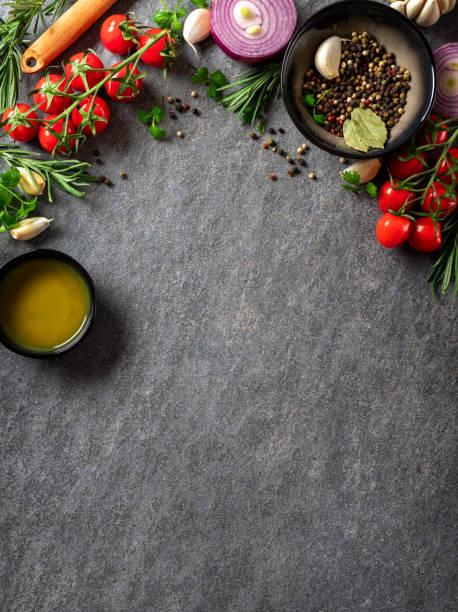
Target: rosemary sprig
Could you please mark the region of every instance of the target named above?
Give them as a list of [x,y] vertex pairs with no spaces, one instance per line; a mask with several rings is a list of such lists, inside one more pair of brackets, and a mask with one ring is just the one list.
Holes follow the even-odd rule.
[[458,215],[456,212],[442,224],[442,238],[443,240],[439,255],[427,280],[432,284],[432,289],[435,296],[438,296],[439,285],[442,284],[441,290],[444,295],[453,282],[452,298],[455,298],[458,292]]
[[19,84],[22,77],[21,60],[24,47],[28,41],[29,30],[34,34],[39,24],[45,25],[45,17],[51,16],[54,20],[64,9],[66,0],[11,0],[4,4],[10,8],[7,20],[0,19],[0,112],[14,105],[17,99]]
[[96,178],[88,173],[89,163],[71,159],[55,159],[47,160],[43,159],[39,153],[25,150],[18,148],[0,144],[0,157],[10,166],[17,168],[21,167],[31,171],[35,172],[45,179],[47,184],[47,195],[49,202],[53,202],[51,191],[51,184],[54,184],[64,191],[77,197],[84,197],[84,192],[79,188],[87,186],[91,183],[96,181]]

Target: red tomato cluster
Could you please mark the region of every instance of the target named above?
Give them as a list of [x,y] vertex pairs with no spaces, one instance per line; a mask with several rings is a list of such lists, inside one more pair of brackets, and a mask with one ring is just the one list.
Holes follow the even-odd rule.
[[[65,123],[63,118],[50,127],[49,122],[63,112],[73,103],[72,94],[89,90],[106,78],[107,72],[101,60],[93,52],[81,52],[72,56],[65,64],[65,74],[49,73],[37,82],[33,96],[35,107],[20,103],[5,111],[2,116],[3,128],[13,140],[24,142],[32,140],[38,133],[38,140],[45,150],[53,153],[68,154],[75,143],[75,139],[69,138],[68,145],[63,145],[56,149],[58,139],[56,135],[61,134],[65,127],[68,135],[74,135],[91,110],[95,118],[82,128],[82,133],[87,136],[101,134],[108,126],[111,113],[107,102],[100,97],[90,95],[82,100],[72,111],[71,118]],[[111,52],[117,54],[127,54],[137,47],[142,48],[150,42],[152,37],[160,34],[162,30],[155,28],[149,30],[139,37],[134,24],[128,15],[117,14],[109,16],[103,23],[100,32],[101,43]],[[107,95],[112,99],[121,102],[129,102],[139,95],[143,86],[142,78],[135,78],[132,85],[123,86],[122,79],[133,70],[133,77],[137,77],[141,73],[130,63],[116,72],[104,84]],[[166,37],[163,37],[145,51],[141,59],[146,64],[159,67],[164,65],[165,57],[161,54],[167,47]],[[47,115],[41,120],[35,112],[36,108]],[[46,93],[43,88],[55,87],[56,93]],[[167,43],[174,44],[173,38]],[[118,62],[111,67],[117,67]]]
[[[439,167],[438,178],[426,192],[408,190],[403,181],[428,169],[426,154],[420,151],[410,156],[405,150],[391,155],[388,166],[392,178],[384,183],[379,193],[379,207],[383,214],[376,227],[377,238],[382,245],[390,249],[406,242],[414,249],[424,252],[436,251],[442,244],[441,227],[441,220],[454,211],[457,206],[456,191],[446,187],[453,184],[453,173],[446,174],[458,160],[458,148],[451,148]],[[431,130],[430,126],[438,120],[437,115],[431,115],[431,119],[417,139],[419,145],[436,145],[440,147],[447,140],[448,132],[444,130]],[[415,206],[415,201],[420,202],[420,210],[428,215],[411,218],[407,212]],[[458,183],[458,171],[455,175],[455,183]],[[440,160],[436,153],[436,163]]]

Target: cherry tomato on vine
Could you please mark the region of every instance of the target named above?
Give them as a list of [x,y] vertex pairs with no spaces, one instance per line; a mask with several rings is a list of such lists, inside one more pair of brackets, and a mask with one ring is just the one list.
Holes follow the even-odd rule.
[[[444,183],[452,184],[452,178],[455,174],[455,184],[458,185],[458,148],[451,147],[449,150],[445,158],[441,163],[438,170],[438,176]],[[450,172],[448,171],[454,169],[454,172]],[[445,174],[445,172],[449,172]]]
[[[121,79],[125,77],[127,72],[127,67],[125,66],[113,74],[109,81],[105,82],[105,88],[108,95],[113,99],[122,102],[128,102],[134,99],[141,92],[143,85],[142,79],[135,79],[134,83],[137,90],[130,86],[119,92],[122,83],[116,79]],[[129,63],[129,74],[131,74],[134,67],[132,63]],[[134,76],[140,75],[139,71],[135,68],[133,75]],[[111,67],[114,68],[120,64],[116,64]]]
[[409,210],[413,205],[413,201],[415,197],[415,193],[409,190],[403,189],[397,189],[397,183],[393,180],[393,187],[390,180],[389,180],[384,183],[380,190],[378,200],[380,209],[383,213],[387,213],[390,209],[396,212],[400,210],[406,202],[405,211]]
[[452,193],[446,193],[448,189],[438,182],[434,182],[433,186],[430,187],[428,191],[425,199],[421,207],[426,212],[437,212],[440,208],[440,216],[443,217],[453,212],[457,205],[457,196]]
[[133,23],[131,19],[124,14],[115,14],[106,18],[101,27],[100,34],[100,38],[102,43],[107,49],[113,53],[123,55],[129,53],[136,45],[134,40],[126,39],[124,38],[122,29],[119,27],[121,23],[128,21]]
[[66,64],[65,67],[66,77],[72,88],[78,91],[85,91],[87,90],[81,74],[71,78],[77,69],[77,66],[72,65],[70,62],[98,70],[89,70],[84,72],[89,90],[105,77],[105,73],[104,66],[100,59],[94,54],[89,52],[81,52],[72,56]]
[[[160,53],[165,49],[166,45],[167,36],[160,39],[144,52],[141,56],[141,61],[148,65],[158,67],[163,67],[165,59]],[[140,48],[145,47],[151,40],[155,36],[161,33],[163,30],[156,28],[152,28],[140,37]],[[171,44],[175,43],[174,39],[168,39]]]
[[408,238],[411,230],[412,223],[410,219],[404,216],[398,216],[388,212],[383,215],[379,220],[376,227],[376,235],[379,242],[386,248],[393,248],[398,246],[405,242]]
[[[111,114],[110,109],[106,101],[100,97],[96,96],[93,103],[92,110],[95,119],[92,124],[93,128],[92,130],[91,125],[87,125],[82,129],[82,133],[86,135],[97,135],[103,132],[108,126]],[[73,109],[71,118],[74,125],[78,128],[86,117],[90,110],[93,96],[89,96],[82,101],[77,108]],[[98,117],[102,120],[97,120]]]
[[[433,144],[439,146],[445,143],[448,138],[448,132],[445,130],[431,131],[432,127],[440,118],[434,113],[430,115],[430,116],[426,124],[420,133],[418,140],[418,145],[429,145]],[[444,127],[444,123],[441,121],[437,127]]]
[[441,227],[439,222],[434,223],[433,219],[429,217],[421,217],[412,224],[412,228],[408,240],[409,245],[416,250],[423,252],[431,252],[437,250],[442,245]]
[[[38,137],[41,145],[43,149],[51,153],[53,152],[58,142],[57,137],[47,129],[46,125],[49,120],[54,119],[58,115],[48,115],[44,120],[42,125],[40,127]],[[75,143],[75,139],[69,140],[70,149],[65,145],[60,146],[55,153],[68,154]],[[62,133],[64,126],[64,119],[60,119],[57,123],[51,126],[50,129],[59,134]],[[71,135],[76,132],[75,126],[70,119],[67,126],[67,134]]]
[[[7,134],[14,140],[24,142],[32,140],[36,135],[38,131],[39,125],[38,117],[34,111],[30,110],[31,106],[21,103],[15,104],[15,106],[4,111],[2,118],[2,122],[11,119],[11,122],[4,125],[3,128],[6,133],[13,125],[13,129]],[[14,126],[17,121],[17,125],[15,128]],[[24,114],[24,118],[20,116]]]
[[[72,102],[71,98],[65,95],[49,94],[40,91],[32,95],[35,104],[38,105],[40,110],[52,114],[59,114],[65,110]],[[55,85],[61,81],[63,82],[57,86],[59,91],[64,92],[67,82],[66,78],[62,81],[62,75],[51,73],[45,77],[41,78],[34,88],[38,90],[49,85]],[[72,87],[67,90],[72,93]]]
[[[410,156],[409,152],[401,151],[392,155],[389,162],[389,170],[392,176],[399,179],[406,179],[411,177],[412,175],[420,173],[427,169],[426,159],[425,154],[421,152],[417,154],[420,159],[416,157],[412,157],[408,159]],[[402,160],[406,159],[406,161]]]

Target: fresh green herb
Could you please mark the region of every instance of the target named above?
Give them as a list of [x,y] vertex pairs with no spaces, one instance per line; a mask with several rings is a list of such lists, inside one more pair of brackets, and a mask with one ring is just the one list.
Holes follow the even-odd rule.
[[359,193],[357,192],[365,191],[373,197],[377,197],[378,190],[375,184],[371,182],[364,184],[360,184],[360,175],[355,171],[344,171],[342,175],[343,179],[347,182],[343,184],[343,189]]
[[208,68],[204,67],[197,68],[193,67],[196,71],[192,77],[192,82],[199,84],[208,86],[207,91],[208,96],[217,102],[221,100],[222,96],[220,89],[228,83],[227,78],[219,69],[212,73],[209,72]]
[[25,150],[17,147],[0,144],[0,158],[4,160],[7,164],[15,168],[23,168],[35,172],[45,180],[47,184],[47,194],[49,202],[53,202],[51,191],[51,185],[54,184],[66,192],[77,197],[83,197],[84,193],[80,188],[88,185],[96,181],[95,177],[87,173],[90,164],[76,160],[68,159],[60,160],[44,160],[39,153]]
[[147,125],[151,122],[149,129],[150,133],[154,138],[156,140],[162,140],[166,135],[166,131],[162,130],[158,126],[162,121],[165,115],[165,112],[160,106],[163,96],[161,96],[156,104],[150,112],[139,110],[137,113],[138,118],[143,124]]
[[453,281],[452,297],[455,298],[458,292],[458,216],[456,212],[442,224],[442,236],[443,242],[439,252],[439,256],[433,266],[433,270],[427,280],[432,286],[433,293],[437,297],[440,283],[442,293],[445,294]]
[[264,134],[266,130],[266,126],[265,122],[261,120],[258,125],[258,131],[260,134]]
[[37,198],[35,197],[31,200],[24,199],[19,192],[15,190],[20,181],[21,176],[18,170],[14,167],[10,167],[9,170],[0,174],[0,232],[4,232],[10,229],[17,227],[20,221],[26,218],[35,208]]
[[207,4],[206,0],[190,0],[191,4],[193,4],[197,6],[199,8],[208,8],[208,4]]
[[0,19],[0,112],[14,105],[17,99],[19,84],[22,78],[21,59],[29,32],[35,33],[39,24],[45,25],[45,17],[51,16],[53,20],[64,10],[66,0],[9,0],[5,5],[9,7],[9,12],[6,20]]
[[153,19],[159,28],[170,30],[175,35],[179,34],[183,27],[183,24],[179,21],[186,16],[187,12],[185,8],[181,6],[182,0],[179,0],[174,10],[169,9],[163,0],[160,0],[165,9],[158,10],[154,15]]
[[323,125],[326,123],[326,116],[323,114],[316,113],[316,108],[319,104],[322,99],[331,91],[331,89],[327,89],[320,95],[316,101],[313,94],[307,94],[304,98],[304,103],[309,107],[313,108],[313,118],[316,123]]

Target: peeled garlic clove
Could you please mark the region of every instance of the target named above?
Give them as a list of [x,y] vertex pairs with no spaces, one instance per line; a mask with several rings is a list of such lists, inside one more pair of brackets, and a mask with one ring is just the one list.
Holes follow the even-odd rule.
[[446,13],[449,12],[450,8],[450,0],[437,0],[441,16]]
[[382,158],[373,158],[365,160],[361,160],[354,163],[347,168],[346,167],[346,171],[353,172],[357,172],[360,178],[359,179],[360,184],[364,184],[372,180],[377,175],[379,171],[382,166]]
[[391,8],[401,13],[405,16],[406,14],[406,8],[407,4],[408,3],[403,0],[397,0],[391,4]]
[[34,196],[42,194],[45,188],[46,183],[42,176],[35,172],[29,170],[21,167],[17,169],[21,176],[20,181],[18,187],[23,193]]
[[406,13],[405,11],[406,16],[410,19],[414,19],[422,9],[425,2],[425,0],[408,0],[406,3]]
[[19,222],[19,225],[15,228],[11,230],[11,237],[16,240],[24,241],[35,237],[45,230],[53,220],[42,217],[30,217]]
[[339,76],[339,70],[341,59],[341,55],[342,39],[337,36],[331,36],[322,42],[315,53],[315,66],[318,72],[326,79],[332,79]]
[[210,19],[210,9],[196,9],[189,14],[184,24],[183,33],[183,38],[193,49],[197,56],[197,52],[194,46],[194,44],[202,41],[208,37],[211,32]]
[[455,8],[456,2],[456,0],[449,0],[449,7],[447,11],[446,11],[447,13],[451,11]]
[[437,0],[426,0],[425,4],[419,13],[416,18],[416,22],[420,25],[426,27],[434,25],[440,17],[440,12]]

